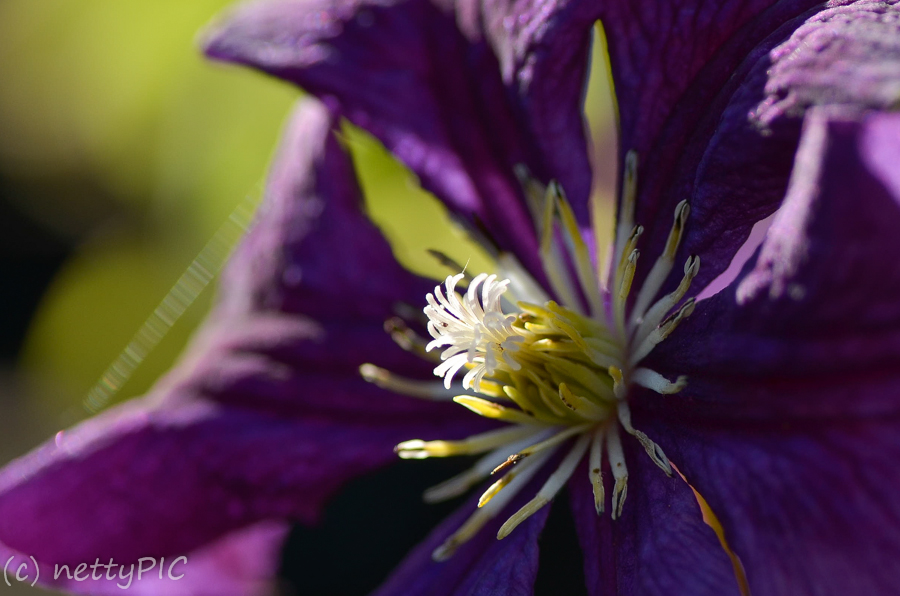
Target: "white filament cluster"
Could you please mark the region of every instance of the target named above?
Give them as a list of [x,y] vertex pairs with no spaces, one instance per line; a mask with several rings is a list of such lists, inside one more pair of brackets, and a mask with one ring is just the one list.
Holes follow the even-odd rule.
[[463,379],[463,387],[478,389],[485,374],[492,376],[502,360],[511,370],[518,370],[522,367],[511,355],[519,349],[524,339],[511,325],[517,320],[514,315],[504,315],[501,308],[500,298],[507,288],[509,280],[497,281],[497,276],[481,274],[472,279],[464,296],[455,291],[455,286],[465,275],[459,274],[454,276],[448,276],[445,282],[446,296],[440,285],[435,287],[435,292],[426,296],[428,304],[423,310],[428,318],[427,329],[434,339],[427,344],[426,351],[446,346],[441,355],[442,363],[434,369],[434,374],[444,379],[444,386],[449,389],[454,376],[463,366],[470,365],[470,369]]

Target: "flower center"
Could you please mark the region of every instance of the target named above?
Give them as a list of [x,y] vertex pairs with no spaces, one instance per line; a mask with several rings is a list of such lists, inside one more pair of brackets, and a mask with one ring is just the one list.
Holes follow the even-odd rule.
[[[639,364],[695,308],[691,298],[678,307],[699,269],[699,259],[691,256],[685,264],[683,280],[675,290],[653,302],[672,268],[689,210],[686,202],[679,203],[666,245],[628,308],[643,228],[633,224],[636,158],[632,151],[627,157],[613,266],[608,288],[594,266],[571,209],[559,186],[554,183],[545,188],[523,175],[523,185],[539,224],[541,258],[557,304],[510,254],[497,258],[502,280],[496,275],[451,275],[426,298],[427,329],[433,340],[427,342],[398,322],[390,330],[401,345],[428,354],[440,349],[440,362],[433,372],[444,380],[441,384],[404,379],[368,363],[360,368],[365,379],[399,393],[432,399],[451,399],[479,415],[507,423],[499,428],[458,441],[408,440],[395,447],[401,459],[484,454],[471,469],[425,492],[425,500],[435,502],[458,496],[491,475],[498,478],[480,497],[477,510],[432,556],[443,561],[504,508],[554,454],[564,447],[568,449],[534,498],[502,524],[497,537],[501,539],[555,497],[587,453],[597,514],[605,510],[604,453],[613,479],[611,517],[619,518],[626,498],[628,474],[620,429],[637,439],[653,462],[670,476],[673,469],[661,448],[642,432],[633,427],[628,402],[629,387],[634,384],[668,395],[685,387],[684,376],[672,381]],[[456,291],[465,282],[464,294]],[[466,368],[460,384],[458,373]]]

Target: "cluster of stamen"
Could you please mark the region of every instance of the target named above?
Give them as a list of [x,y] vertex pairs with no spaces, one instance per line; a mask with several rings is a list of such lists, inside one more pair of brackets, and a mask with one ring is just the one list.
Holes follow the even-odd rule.
[[[458,441],[410,440],[397,445],[398,456],[407,459],[483,454],[469,470],[426,491],[425,501],[436,502],[456,497],[489,477],[497,478],[480,497],[477,510],[433,555],[436,560],[446,559],[502,510],[561,448],[568,449],[534,497],[505,521],[497,535],[501,539],[555,497],[586,455],[597,514],[605,511],[604,453],[612,476],[611,517],[620,517],[627,493],[628,474],[620,429],[637,440],[655,464],[671,476],[672,466],[660,447],[632,425],[628,401],[629,386],[639,385],[663,394],[677,393],[686,383],[683,377],[671,381],[639,363],[694,310],[693,299],[682,301],[700,265],[696,256],[686,260],[682,281],[674,291],[653,302],[671,271],[689,209],[686,202],[679,203],[665,248],[648,273],[629,310],[628,304],[639,255],[638,242],[644,228],[634,224],[636,156],[630,152],[626,159],[622,202],[610,275],[601,277],[591,259],[572,211],[560,188],[554,182],[545,188],[527,177],[522,180],[539,228],[542,264],[557,303],[510,254],[498,257],[499,275],[452,275],[426,299],[427,329],[432,338],[428,343],[398,320],[392,320],[389,330],[401,346],[430,356],[440,349],[440,361],[434,371],[443,383],[405,379],[367,363],[360,370],[366,379],[395,392],[428,399],[450,399],[479,415],[507,423],[499,428]],[[462,368],[467,370],[460,383],[457,377]]]

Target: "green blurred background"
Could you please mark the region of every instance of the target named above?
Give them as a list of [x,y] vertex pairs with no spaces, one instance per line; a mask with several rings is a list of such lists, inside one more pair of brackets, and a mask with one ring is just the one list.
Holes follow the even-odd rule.
[[[0,313],[0,464],[31,448],[51,434],[87,416],[82,400],[213,234],[243,200],[258,198],[280,127],[299,92],[285,84],[243,69],[204,63],[194,43],[198,30],[229,2],[219,0],[0,0]],[[423,249],[436,248],[478,270],[488,266],[483,254],[450,225],[440,204],[417,187],[414,178],[366,134],[348,128],[347,135],[373,218],[384,228],[402,262],[421,273],[443,275]],[[613,111],[602,44],[597,42],[587,105],[595,146],[597,215],[607,233],[615,173]],[[214,290],[208,287],[118,393],[116,401],[143,393],[172,363],[210,305]]]

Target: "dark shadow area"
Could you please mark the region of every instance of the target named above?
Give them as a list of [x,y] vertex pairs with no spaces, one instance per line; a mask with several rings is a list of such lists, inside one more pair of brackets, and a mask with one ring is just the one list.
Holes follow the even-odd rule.
[[281,575],[286,596],[361,596],[374,591],[405,555],[465,499],[461,498],[445,503],[430,505],[423,502],[422,494],[424,490],[464,470],[473,463],[466,457],[400,462],[374,474],[352,481],[331,502],[325,512],[322,524],[313,528],[294,526],[283,552]]
[[540,552],[539,567],[535,585],[535,596],[587,596],[583,564],[583,556],[577,538],[575,521],[570,507],[568,489],[564,489],[554,500],[551,511],[539,542]]
[[[435,505],[424,504],[421,497],[424,490],[467,468],[472,461],[461,458],[400,462],[380,472],[353,481],[331,501],[325,512],[322,525],[312,528],[294,526],[283,551],[281,572],[282,592],[285,596],[364,596],[375,590],[411,549],[458,506],[464,502],[466,497]],[[562,493],[555,502],[540,541],[540,567],[535,588],[535,596],[579,596],[587,594],[584,584],[583,561],[567,496]]]

